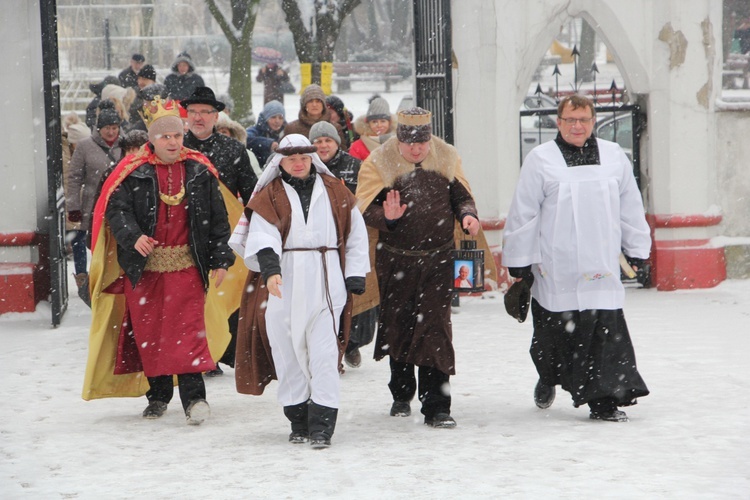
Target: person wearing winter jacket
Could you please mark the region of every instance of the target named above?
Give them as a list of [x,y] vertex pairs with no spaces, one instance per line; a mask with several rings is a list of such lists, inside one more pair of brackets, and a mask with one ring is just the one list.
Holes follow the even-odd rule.
[[[99,106],[99,113],[96,123],[96,129],[91,136],[79,142],[71,158],[67,175],[66,206],[69,221],[81,224],[82,230],[90,227],[93,208],[97,188],[104,173],[111,166],[117,164],[121,157],[121,150],[119,144],[121,118],[111,101],[102,101]],[[75,277],[79,295],[89,306],[87,262],[86,255],[76,259],[76,273]]]
[[[340,146],[340,138],[336,129],[330,122],[319,122],[312,126],[309,139],[317,149],[317,154],[323,162],[336,177],[342,180],[348,189],[354,194],[356,190],[359,171],[362,162],[342,150]],[[379,306],[375,306],[363,300],[364,296],[358,295],[353,298],[352,320],[349,339],[345,351],[344,360],[349,367],[356,368],[360,366],[362,361],[360,348],[370,343],[373,339],[376,330],[379,311]],[[375,270],[374,255],[374,248],[370,248],[370,269]],[[374,238],[370,241],[375,242]]]
[[364,161],[374,149],[378,147],[392,136],[396,128],[396,118],[391,115],[388,103],[383,97],[375,96],[371,101],[366,115],[355,120],[355,129],[360,134],[360,138],[353,143],[349,149],[349,154]]
[[171,67],[172,73],[166,77],[164,83],[168,96],[173,99],[180,101],[189,97],[194,93],[197,88],[205,85],[202,77],[195,72],[195,67],[189,53],[182,51],[176,58]]
[[[224,103],[216,99],[213,91],[208,87],[198,87],[192,95],[181,102],[181,106],[186,110],[189,130],[184,139],[184,146],[201,152],[212,162],[218,171],[220,180],[235,197],[241,197],[245,204],[249,199],[258,180],[251,165],[249,156],[244,144],[217,132],[215,127],[218,121],[218,115],[224,108]],[[229,319],[229,328],[232,338],[219,362],[234,367],[238,313],[234,312]],[[209,376],[221,376],[223,372],[218,363],[216,368],[206,373]]]
[[[330,111],[326,106],[326,96],[321,87],[315,84],[311,84],[304,89],[300,97],[300,109],[298,119],[291,122],[284,128],[284,135],[299,134],[308,137],[312,125],[320,121],[326,121],[330,122]],[[345,142],[345,135],[342,128],[338,124],[334,124],[341,138],[341,142]]]
[[359,134],[355,131],[353,126],[354,118],[353,114],[346,107],[343,101],[337,96],[331,95],[326,98],[326,105],[330,112],[329,119],[331,123],[338,123],[344,132],[344,140],[341,144],[341,148],[345,151],[348,151],[352,143],[359,138]]
[[287,124],[285,118],[285,109],[281,102],[273,100],[266,103],[258,118],[257,122],[254,126],[247,128],[247,138],[246,147],[255,154],[261,167],[264,167],[268,159],[276,148],[283,134],[284,128]]

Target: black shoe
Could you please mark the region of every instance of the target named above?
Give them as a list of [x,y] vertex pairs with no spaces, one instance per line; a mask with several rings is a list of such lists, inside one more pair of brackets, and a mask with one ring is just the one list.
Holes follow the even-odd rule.
[[201,425],[210,415],[210,408],[207,402],[203,399],[199,399],[191,402],[186,410],[186,420],[188,425]]
[[289,436],[289,442],[293,444],[302,444],[308,441],[308,436],[306,432],[300,431],[292,431]]
[[316,449],[322,449],[330,447],[332,441],[323,433],[313,433],[309,439],[311,448]]
[[209,377],[213,377],[222,376],[224,373],[222,369],[220,367],[218,363],[217,363],[215,368],[216,369],[205,372],[205,376]]
[[310,445],[314,449],[326,448],[330,446],[331,442],[331,438],[334,433],[337,419],[338,409],[324,406],[311,401],[308,410],[308,424]]
[[390,416],[397,417],[407,417],[411,415],[411,410],[409,402],[399,401],[394,401],[390,410]]
[[361,364],[362,359],[361,358],[361,354],[358,348],[344,355],[344,359],[347,365],[352,368],[358,368]]
[[161,417],[167,411],[168,404],[161,401],[151,401],[144,410],[142,414],[143,418],[150,419],[156,419]]
[[448,413],[440,412],[431,417],[425,417],[425,424],[435,428],[455,428],[457,424],[456,422]]
[[289,442],[293,444],[301,444],[307,442],[309,434],[308,425],[308,410],[309,406],[308,402],[305,402],[295,405],[286,406],[283,408],[285,416],[288,418],[291,424],[291,432],[289,436]]
[[543,384],[541,378],[537,383],[534,392],[534,401],[537,407],[541,409],[545,409],[550,407],[554,401],[556,393],[555,386],[551,386]]
[[593,420],[600,420],[614,422],[628,422],[629,420],[626,413],[620,410],[614,410],[598,412],[591,410],[589,418]]

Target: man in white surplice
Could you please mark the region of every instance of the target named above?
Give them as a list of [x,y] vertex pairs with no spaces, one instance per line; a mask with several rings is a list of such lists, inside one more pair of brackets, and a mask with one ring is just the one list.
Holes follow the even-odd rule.
[[[269,292],[265,316],[266,329],[278,383],[278,399],[292,424],[291,443],[302,443],[308,440],[315,447],[328,447],[334,429],[339,401],[339,347],[337,336],[341,314],[347,301],[347,292],[364,293],[364,277],[370,269],[368,239],[364,221],[351,193],[325,166],[306,137],[293,133],[283,139],[260,179],[248,207],[253,209],[243,247],[229,242],[242,255],[249,269],[261,273]],[[283,186],[291,211],[291,221],[284,241],[279,222],[273,223],[263,218],[264,208],[260,204],[265,198],[275,205],[287,203],[279,186]],[[350,216],[349,231],[341,240],[345,242],[344,267],[340,259],[335,210],[340,220]],[[278,194],[268,197],[264,190],[277,189]],[[331,196],[348,202],[332,203]],[[274,213],[287,213],[276,207]]]
[[553,401],[557,383],[572,394],[574,405],[589,404],[591,419],[626,422],[627,416],[616,407],[634,404],[637,397],[648,395],[648,391],[636,368],[634,352],[622,310],[625,294],[620,279],[619,254],[623,252],[635,261],[648,258],[651,246],[650,231],[645,218],[643,204],[630,162],[618,144],[594,138],[595,110],[591,99],[574,94],[563,99],[558,108],[558,137],[537,147],[525,159],[505,227],[502,260],[512,276],[531,283],[534,336],[530,351],[540,377],[534,393],[536,405],[546,409]]

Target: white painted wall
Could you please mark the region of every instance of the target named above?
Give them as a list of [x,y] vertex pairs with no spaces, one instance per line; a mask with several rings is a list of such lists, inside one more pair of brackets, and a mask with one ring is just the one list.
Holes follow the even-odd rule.
[[[717,135],[714,103],[721,90],[721,0],[535,0],[502,2],[489,0],[462,0],[452,4],[454,52],[458,61],[458,69],[455,73],[456,142],[475,193],[482,218],[505,217],[518,176],[519,141],[518,110],[531,82],[533,72],[563,24],[573,17],[583,17],[594,27],[612,51],[631,95],[640,97],[648,112],[648,129],[642,154],[648,212],[655,214],[695,214],[714,213],[722,198],[717,176]],[[674,40],[684,36],[685,42],[676,46],[684,50],[684,59],[670,67],[670,44],[658,38],[671,25]],[[712,229],[698,229],[696,237],[709,237]],[[677,237],[676,233],[663,235],[662,240]]]
[[[45,217],[47,209],[46,180],[46,153],[44,119],[44,102],[42,80],[40,11],[38,2],[26,0],[4,0],[3,7],[4,15],[0,15],[0,45],[3,49],[4,70],[0,72],[0,88],[2,92],[0,99],[0,115],[4,117],[0,122],[0,207],[0,233],[9,233],[35,231],[46,226]],[[19,261],[19,250],[0,249],[0,262]]]

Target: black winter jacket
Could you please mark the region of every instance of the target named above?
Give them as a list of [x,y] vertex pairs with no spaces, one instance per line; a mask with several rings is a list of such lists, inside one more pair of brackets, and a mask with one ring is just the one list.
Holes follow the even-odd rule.
[[342,179],[349,190],[354,194],[356,190],[359,171],[362,161],[339,149],[334,156],[326,165],[329,169],[337,178]]
[[185,74],[180,74],[176,72],[173,72],[165,77],[164,84],[168,96],[173,99],[180,100],[188,99],[195,91],[197,87],[204,86],[204,81],[201,76],[191,71]]
[[[227,243],[231,233],[224,201],[219,189],[218,181],[205,166],[193,160],[187,160],[185,164],[186,188],[189,217],[189,243],[193,258],[203,278],[204,288],[208,287],[208,271],[221,268],[226,269],[234,263],[235,257]],[[157,218],[158,182],[154,165],[144,164],[132,172],[117,188],[111,196],[105,214],[118,245],[118,262],[135,288],[145,267],[147,258],[140,255],[134,246],[139,237],[144,234],[153,237]]]
[[249,200],[258,179],[251,165],[247,151],[243,144],[233,138],[214,132],[208,139],[201,141],[189,131],[184,137],[184,146],[201,152],[210,160],[219,172],[220,179],[232,193],[241,195],[244,204]]

